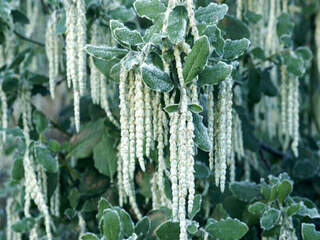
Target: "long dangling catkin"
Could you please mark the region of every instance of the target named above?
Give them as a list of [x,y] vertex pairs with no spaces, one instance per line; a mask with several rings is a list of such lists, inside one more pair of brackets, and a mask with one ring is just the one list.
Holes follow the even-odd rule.
[[244,0],[237,0],[237,6],[236,17],[241,20],[242,20],[242,7],[243,9],[242,2]]
[[85,92],[86,86],[86,79],[87,75],[86,68],[86,53],[84,49],[84,48],[86,44],[86,13],[85,4],[84,0],[77,0],[77,30],[78,58],[78,69],[79,73],[78,77],[80,96],[83,96]]
[[136,143],[136,153],[140,167],[143,171],[145,171],[145,167],[143,154],[144,138],[145,133],[144,132],[144,105],[143,88],[142,77],[140,72],[135,73],[135,111]]
[[289,136],[292,136],[293,134],[293,118],[294,100],[294,93],[295,89],[294,82],[294,78],[291,74],[290,76],[290,78],[288,81],[288,88],[287,105],[287,131]]
[[119,206],[122,207],[124,202],[125,196],[124,184],[123,179],[123,174],[122,160],[120,154],[120,149],[121,145],[119,144],[117,148],[118,152],[117,153],[117,178],[118,186],[119,202]]
[[178,145],[177,147],[178,141],[178,113],[174,112],[170,117],[170,137],[169,141],[170,145],[169,144],[170,156],[170,175],[172,187],[172,213],[173,221],[178,221],[178,209],[179,205],[178,199],[179,201],[178,190]]
[[[0,91],[1,109],[1,127],[4,129],[8,128],[8,107],[7,98],[5,93],[2,89],[2,83],[0,86]],[[2,133],[2,141],[5,142],[6,140],[6,133],[4,130]]]
[[[213,87],[211,86],[207,86],[208,98],[208,134],[209,138],[213,143],[214,137],[214,104]],[[211,171],[213,169],[214,155],[214,148],[212,147],[209,153],[209,167]]]
[[286,134],[287,128],[287,107],[288,89],[288,83],[286,69],[284,65],[282,65],[281,68],[281,92],[280,90],[281,96],[281,132],[284,136]]
[[13,220],[13,216],[12,209],[13,200],[11,197],[7,199],[6,206],[6,215],[7,219],[6,224],[7,225],[6,228],[6,239],[9,240],[13,240],[12,236],[13,234],[12,229],[11,231],[11,227],[13,223],[12,218]]
[[128,103],[130,108],[129,109],[129,149],[130,153],[129,168],[129,172],[131,181],[134,177],[135,166],[136,154],[136,135],[135,114],[135,83],[132,72],[129,75],[129,84]]
[[193,207],[194,198],[195,192],[195,185],[194,180],[195,182],[194,175],[194,127],[192,113],[188,111],[187,120],[187,170],[187,175],[188,197],[188,213],[191,214]]
[[150,157],[150,153],[152,144],[152,110],[150,93],[150,89],[146,86],[144,86],[144,108],[145,114],[144,116],[145,128],[146,142],[145,140],[146,156],[149,157]]
[[198,29],[197,29],[195,17],[193,2],[193,0],[186,0],[187,9],[189,21],[190,27],[192,31],[193,37],[194,35],[194,40],[197,40],[199,37]]
[[319,10],[316,16],[315,25],[316,25],[315,30],[315,41],[317,52],[317,61],[318,73],[320,73],[320,12]]
[[[100,95],[99,97],[100,91],[100,76],[101,74],[95,66],[94,63],[93,57],[90,57],[90,82],[91,96],[93,103],[98,104],[99,104],[100,100]],[[97,38],[98,40],[98,34],[97,30],[98,26],[96,22],[92,25],[91,30],[91,39],[90,44],[94,45],[98,44]]]
[[292,122],[293,128],[293,136],[292,134],[293,141],[291,147],[295,157],[298,157],[298,151],[299,133],[299,80],[296,76],[293,80],[293,89],[294,87],[293,94],[293,117]]
[[232,150],[232,101],[233,95],[232,88],[233,82],[231,77],[230,77],[226,79],[226,94],[227,92],[226,107],[226,152],[227,158],[229,158],[231,154]]

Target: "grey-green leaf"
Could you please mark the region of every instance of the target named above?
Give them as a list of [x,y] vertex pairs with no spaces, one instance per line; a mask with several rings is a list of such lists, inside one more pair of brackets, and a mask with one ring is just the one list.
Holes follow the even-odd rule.
[[302,228],[301,233],[302,231],[302,236],[303,240],[320,240],[320,231],[317,231],[314,224],[310,223],[302,223]]
[[170,40],[173,44],[176,44],[184,40],[185,34],[186,34],[187,18],[188,14],[186,8],[183,6],[177,6],[171,11],[169,16],[168,19],[168,26],[167,28],[168,36]]
[[141,67],[142,77],[144,82],[150,89],[161,92],[168,92],[172,90],[174,86],[168,74],[163,71],[155,66],[151,64],[149,64],[143,63]]
[[260,224],[262,229],[266,230],[270,230],[278,224],[280,219],[281,213],[278,209],[272,208],[269,209],[265,211],[260,219]]
[[85,46],[85,50],[86,50],[88,54],[96,58],[104,60],[106,59],[110,59],[114,57],[122,58],[122,57],[126,55],[128,51],[127,50],[113,47],[105,46],[97,46],[88,44],[88,45]]
[[108,209],[106,209],[103,214],[104,219],[103,232],[104,236],[106,239],[107,240],[119,240],[121,235],[121,226],[120,217],[116,210]]
[[99,239],[95,234],[91,233],[86,233],[82,235],[81,236],[80,240],[99,240]]
[[190,103],[192,104],[188,104],[188,109],[194,113],[201,113],[203,111],[203,107],[201,105],[194,103]]
[[288,180],[285,180],[283,181],[279,184],[277,188],[278,192],[278,197],[281,204],[283,203],[283,202],[287,197],[293,190],[293,185],[292,181]]
[[260,185],[258,185],[255,183],[247,181],[243,181],[241,182],[232,182],[230,185],[230,190],[235,197],[242,201],[250,202],[251,201],[260,198]]
[[207,225],[206,230],[209,234],[218,239],[223,240],[236,240],[240,239],[247,233],[249,229],[247,225],[237,219],[233,219],[228,217],[226,220],[222,220],[215,222],[211,223]]
[[198,81],[198,84],[201,86],[208,84],[213,85],[219,84],[222,81],[228,78],[231,74],[233,69],[232,65],[227,64],[221,61],[218,62],[218,63],[212,66],[206,66],[204,70],[200,73]]
[[99,222],[103,216],[104,210],[107,209],[112,208],[112,206],[110,202],[104,198],[103,197],[99,200],[98,205],[98,212],[96,218],[97,216],[98,222]]
[[179,109],[179,104],[172,104],[165,106],[164,110],[168,113],[170,113],[177,112]]
[[290,17],[288,13],[282,13],[277,19],[277,27],[276,25],[277,34],[279,38],[284,35],[291,35],[294,27],[294,24]]
[[140,17],[144,17],[155,22],[158,16],[158,15],[164,12],[165,12],[166,8],[164,4],[159,0],[136,0],[134,3],[134,7],[137,13]]
[[301,57],[297,56],[294,52],[290,52],[283,55],[284,64],[286,65],[287,71],[297,76],[302,76],[305,72],[304,62],[303,61]]
[[207,36],[202,36],[197,40],[196,40],[192,48],[191,52],[187,55],[183,69],[183,72],[184,80],[186,84],[190,82],[202,71],[206,64],[210,52],[210,48],[209,43]]
[[30,217],[26,217],[16,222],[11,226],[11,230],[15,232],[23,233],[28,232],[32,229],[35,223],[35,219]]
[[174,240],[179,239],[180,229],[179,224],[180,223],[171,221],[167,221],[163,223],[155,230],[155,233],[158,239],[163,240]]
[[17,181],[21,180],[24,176],[24,172],[23,159],[22,157],[19,157],[15,158],[12,166],[11,173],[11,178],[16,181]]
[[254,203],[250,205],[249,204],[248,211],[251,213],[255,215],[261,216],[264,211],[266,208],[267,207],[265,203],[258,201]]
[[191,115],[193,116],[194,130],[195,137],[194,139],[195,143],[200,149],[204,151],[209,152],[212,146],[212,143],[208,135],[207,129],[204,125],[202,121],[203,117],[198,114],[194,113]]
[[200,194],[196,194],[194,198],[194,201],[192,210],[189,215],[189,218],[191,221],[200,210],[201,209],[202,197]]
[[200,23],[203,22],[207,24],[217,24],[220,20],[224,18],[224,17],[228,11],[228,7],[226,4],[222,4],[210,3],[209,5],[205,7],[201,7],[196,10],[195,13],[196,20]]
[[250,44],[250,42],[248,39],[244,38],[243,39],[237,40],[232,40],[228,39],[225,41],[224,52],[223,58],[226,59],[233,60],[244,54],[244,53],[248,48]]
[[52,156],[49,150],[45,145],[41,144],[35,144],[34,147],[34,154],[35,158],[39,164],[43,166],[45,170],[52,173],[56,173],[58,170],[58,163],[57,159]]
[[138,239],[144,239],[144,237],[148,235],[150,230],[151,223],[149,217],[146,216],[144,217],[138,221],[135,227],[135,232],[138,236]]
[[134,232],[134,225],[132,220],[129,214],[123,209],[119,207],[114,207],[114,208],[118,213],[120,217],[122,229],[122,231],[125,237],[130,237]]
[[144,42],[139,32],[135,30],[133,30],[133,31],[125,27],[121,27],[123,28],[117,28],[114,30],[114,34],[115,38],[119,41],[119,43],[123,44],[126,46],[130,45],[131,46],[135,46],[143,43]]

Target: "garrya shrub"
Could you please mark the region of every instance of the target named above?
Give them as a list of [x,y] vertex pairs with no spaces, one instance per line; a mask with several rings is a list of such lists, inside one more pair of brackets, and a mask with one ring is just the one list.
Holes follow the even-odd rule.
[[47,239],[113,240],[132,239],[186,240],[190,239],[215,240],[320,240],[319,188],[320,180],[320,2],[316,0],[120,0],[0,0],[0,88],[1,204],[0,240]]

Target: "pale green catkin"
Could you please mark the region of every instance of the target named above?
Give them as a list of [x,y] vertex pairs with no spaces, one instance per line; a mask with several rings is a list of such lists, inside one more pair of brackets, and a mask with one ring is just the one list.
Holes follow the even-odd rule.
[[[2,89],[2,83],[0,86],[0,91],[1,109],[1,126],[3,129],[7,129],[8,127],[8,107],[7,98],[5,93]],[[2,133],[2,140],[4,144],[6,141],[6,133],[4,130]]]
[[[214,102],[213,90],[213,86],[207,86],[208,104],[208,134],[210,141],[214,142]],[[210,170],[212,170],[214,165],[214,150],[213,146],[210,150],[209,155],[209,166]]]
[[144,117],[145,129],[145,135],[146,137],[145,142],[145,146],[146,150],[145,150],[147,158],[148,157],[150,157],[150,153],[152,145],[152,113],[151,96],[151,92],[149,88],[145,86],[144,89],[144,109],[145,113]]

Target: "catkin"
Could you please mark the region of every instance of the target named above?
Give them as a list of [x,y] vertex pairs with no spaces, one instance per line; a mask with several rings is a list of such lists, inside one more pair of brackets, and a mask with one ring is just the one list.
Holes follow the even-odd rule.
[[194,180],[195,182],[194,175],[194,127],[192,113],[188,111],[187,118],[187,175],[188,197],[188,213],[191,214],[193,208],[193,204],[195,192],[195,185]]
[[299,80],[296,76],[293,80],[293,89],[294,87],[293,94],[293,117],[292,122],[293,128],[293,137],[292,135],[293,141],[291,147],[295,157],[298,157],[298,151],[299,133]]
[[[213,87],[211,86],[207,86],[208,98],[208,134],[210,141],[212,141],[213,143],[214,137],[214,104]],[[214,155],[214,149],[213,146],[210,150],[209,155],[209,167],[211,171],[213,169]]]
[[145,113],[144,117],[145,129],[146,141],[145,139],[146,156],[149,157],[150,157],[150,153],[152,145],[152,112],[151,99],[150,95],[151,93],[150,89],[146,86],[144,88],[144,109]]
[[[1,127],[4,129],[8,128],[8,107],[7,98],[5,93],[2,89],[2,83],[0,86],[0,91],[1,109]],[[6,133],[4,130],[2,133],[2,138],[3,144],[6,140]]]

